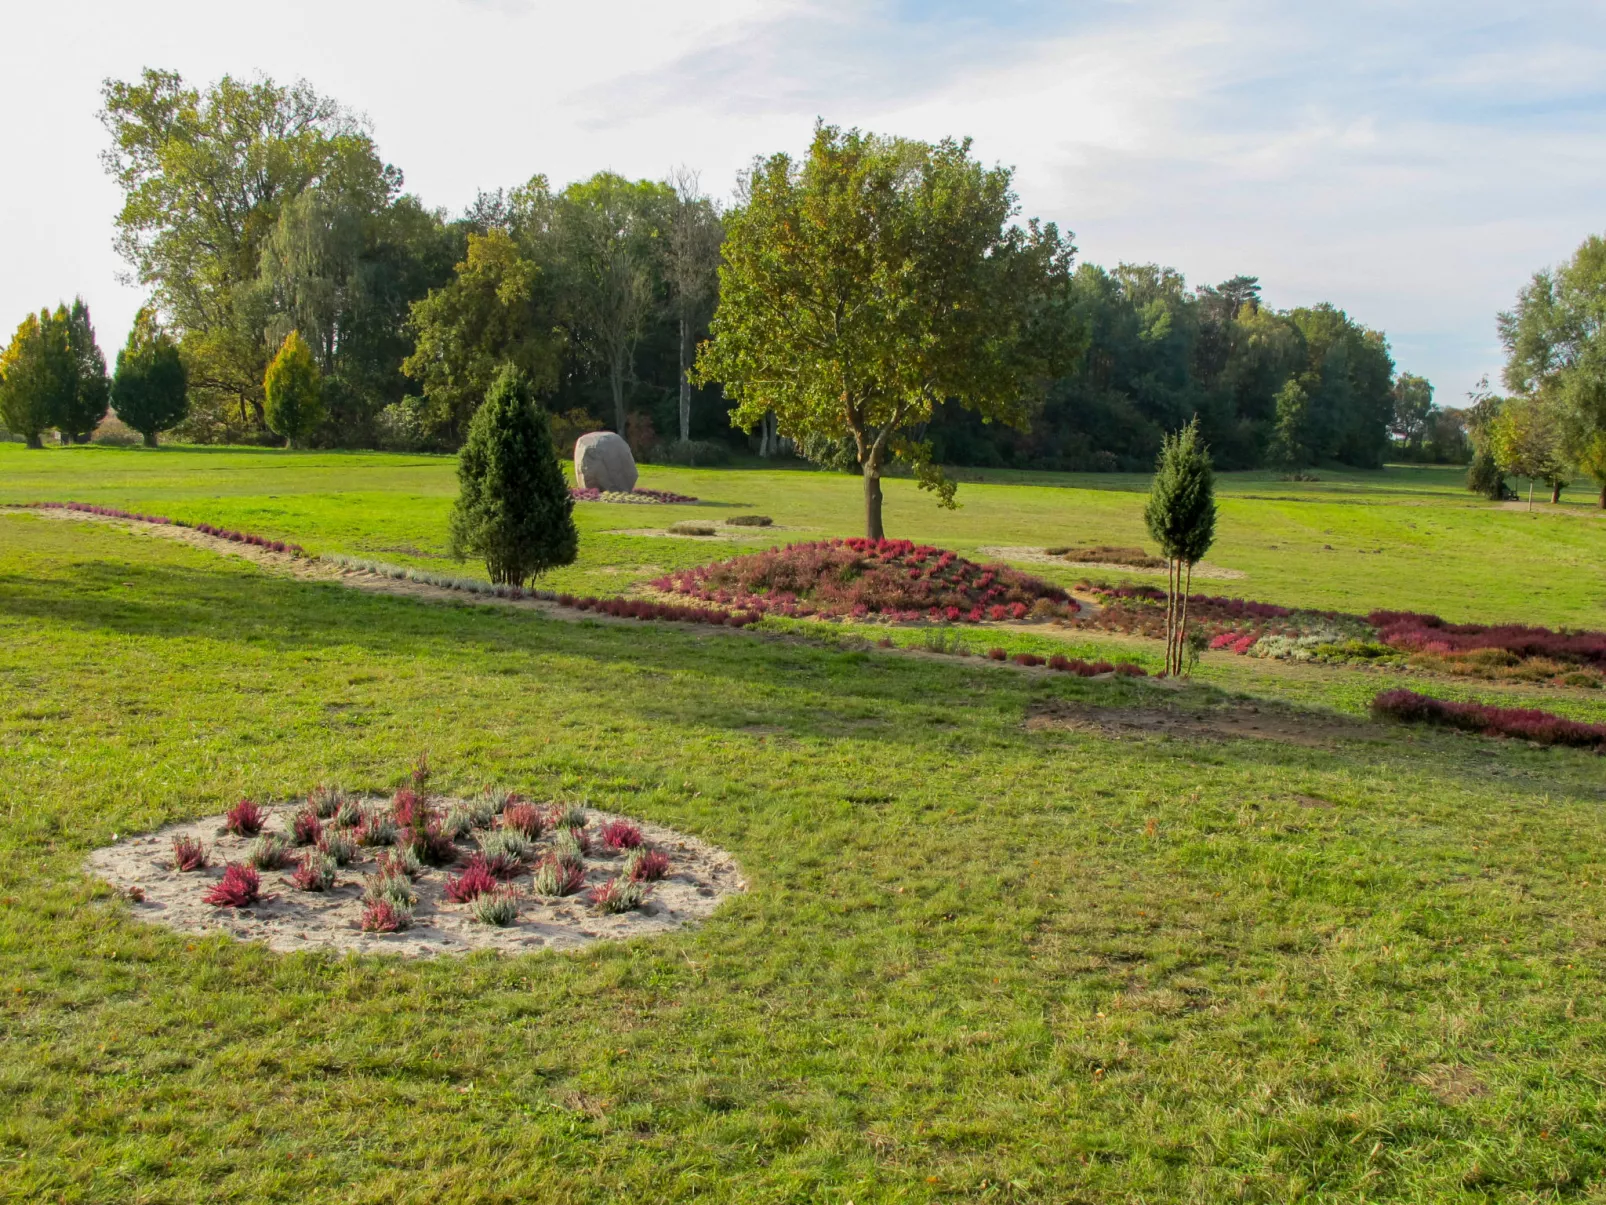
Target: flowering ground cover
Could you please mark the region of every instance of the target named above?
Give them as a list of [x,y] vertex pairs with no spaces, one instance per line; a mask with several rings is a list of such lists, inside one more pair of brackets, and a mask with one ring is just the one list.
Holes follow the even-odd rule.
[[1432,724],[1493,736],[1520,738],[1544,745],[1567,745],[1606,750],[1606,725],[1579,722],[1538,709],[1496,707],[1482,704],[1438,699],[1405,689],[1395,689],[1379,693],[1372,702],[1374,714],[1399,721]]
[[1063,588],[1007,566],[978,564],[949,551],[908,541],[848,538],[793,544],[664,575],[651,583],[658,589],[721,605],[790,617],[879,617],[903,621],[934,620],[950,622],[1065,617],[1076,614],[1078,606]]
[[597,501],[632,504],[683,504],[696,502],[697,498],[668,491],[649,489],[637,487],[629,491],[603,491],[596,488],[586,488],[571,486],[569,491],[571,498],[577,501],[593,502]]

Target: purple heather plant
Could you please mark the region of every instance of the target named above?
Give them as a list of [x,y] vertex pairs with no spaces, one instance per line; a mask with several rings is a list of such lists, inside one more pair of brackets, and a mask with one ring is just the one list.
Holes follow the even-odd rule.
[[261,830],[267,817],[259,805],[248,799],[242,799],[237,805],[226,813],[224,826],[227,831],[235,835],[245,837],[255,837]]
[[473,854],[461,875],[447,878],[444,891],[446,899],[455,903],[467,903],[488,892],[496,890],[500,880],[488,869],[484,855]]
[[294,844],[298,846],[315,845],[323,833],[320,817],[311,805],[293,814],[289,828],[290,834]]
[[199,840],[185,835],[177,835],[172,838],[173,868],[179,871],[188,872],[204,868],[207,864],[206,851]]
[[260,876],[253,867],[230,862],[225,868],[224,875],[203,896],[204,902],[215,906],[241,908],[256,902],[260,897]]
[[669,873],[670,863],[667,855],[658,850],[643,846],[632,851],[623,864],[621,874],[630,880],[640,882],[652,882],[662,880]]
[[600,836],[603,845],[610,850],[619,851],[634,849],[642,844],[642,835],[639,827],[624,820],[613,820],[602,826]]

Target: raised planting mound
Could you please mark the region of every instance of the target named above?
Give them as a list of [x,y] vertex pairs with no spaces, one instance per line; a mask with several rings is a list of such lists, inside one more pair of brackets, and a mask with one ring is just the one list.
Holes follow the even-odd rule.
[[1508,708],[1438,699],[1405,689],[1393,689],[1379,693],[1371,702],[1374,715],[1399,721],[1437,725],[1485,735],[1524,739],[1543,745],[1567,745],[1606,751],[1606,725],[1580,722],[1537,709]]
[[303,800],[249,810],[258,828],[238,823],[243,808],[119,841],[90,855],[88,868],[128,898],[135,917],[195,935],[225,934],[282,952],[313,949],[424,956],[493,949],[511,953],[570,948],[666,932],[709,916],[723,898],[746,887],[730,854],[682,833],[614,814],[566,804],[534,804],[513,793],[492,791],[470,799],[429,797],[416,782],[387,799],[320,788]]
[[1492,650],[1507,653],[1519,660],[1539,658],[1606,671],[1606,631],[1554,631],[1548,628],[1519,625],[1454,624],[1430,614],[1381,610],[1370,613],[1366,618],[1377,630],[1379,643],[1412,652],[1449,656]]
[[979,565],[948,551],[903,540],[852,538],[793,544],[665,575],[652,584],[660,590],[686,595],[704,602],[793,617],[880,617],[905,621],[976,622],[1070,617],[1078,611],[1077,603],[1062,588],[1004,565]]
[[1119,565],[1145,569],[1164,569],[1168,563],[1162,558],[1151,555],[1137,547],[1099,545],[1082,547],[1051,547],[1045,550],[1047,556],[1062,558],[1068,562],[1093,565]]
[[693,503],[697,501],[696,497],[665,491],[637,488],[627,491],[604,491],[594,488],[570,487],[570,497],[576,501],[644,504]]

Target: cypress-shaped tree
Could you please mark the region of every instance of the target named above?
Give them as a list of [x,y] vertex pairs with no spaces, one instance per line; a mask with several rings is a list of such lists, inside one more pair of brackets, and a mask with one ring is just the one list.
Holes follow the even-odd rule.
[[28,448],[42,448],[42,432],[55,426],[72,402],[77,383],[76,370],[69,342],[65,310],[58,309],[56,316],[44,308],[37,315],[29,313],[0,357],[0,423],[8,430],[25,438]]
[[512,365],[503,366],[473,417],[458,462],[460,492],[450,518],[450,553],[460,562],[470,556],[482,557],[493,583],[518,585],[550,568],[573,563],[578,551],[578,535],[572,516],[573,502],[552,442],[545,412],[536,406],[529,378]]
[[141,434],[147,447],[157,447],[157,434],[182,422],[188,410],[187,373],[176,344],[159,326],[152,309],[142,308],[137,315],[125,346],[117,355],[115,376],[111,390],[111,401],[120,421]]
[[1148,529],[1168,563],[1168,585],[1166,635],[1167,673],[1174,675],[1184,673],[1187,620],[1187,602],[1193,565],[1202,558],[1213,542],[1216,513],[1212,461],[1199,436],[1197,416],[1188,426],[1164,439],[1144,514]]
[[309,348],[296,330],[291,330],[264,375],[265,419],[271,431],[285,438],[291,449],[304,442],[324,418],[321,374]]
[[73,363],[75,383],[70,396],[65,397],[55,425],[65,440],[86,444],[107,412],[110,386],[104,356],[98,346],[87,306],[80,297],[75,299],[70,311],[58,308],[57,319],[65,321],[68,341]]

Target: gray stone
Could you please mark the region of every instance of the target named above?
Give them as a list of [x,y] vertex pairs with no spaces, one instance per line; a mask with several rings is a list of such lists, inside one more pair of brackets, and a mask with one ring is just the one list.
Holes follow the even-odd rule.
[[576,442],[574,452],[574,467],[576,483],[579,487],[611,491],[628,492],[634,489],[638,479],[637,468],[628,443],[619,434],[603,431],[583,434]]

